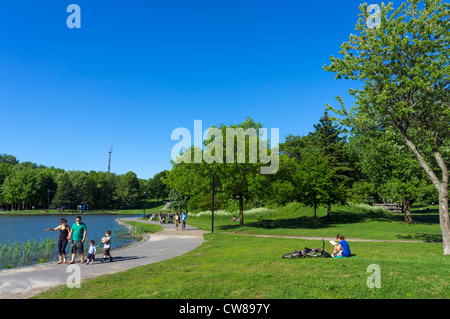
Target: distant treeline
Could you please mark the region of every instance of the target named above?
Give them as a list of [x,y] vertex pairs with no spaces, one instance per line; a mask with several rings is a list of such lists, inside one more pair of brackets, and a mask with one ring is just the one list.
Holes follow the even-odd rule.
[[149,179],[139,179],[135,173],[130,171],[122,175],[112,173],[92,171],[66,171],[62,169],[40,165],[29,162],[19,162],[13,155],[0,154],[0,210],[23,210],[57,208],[71,210],[76,210],[81,203],[88,203],[90,209],[102,210],[135,208],[139,206],[141,201],[145,199],[164,199],[168,197],[169,189],[160,179],[166,175],[166,171],[161,172]]

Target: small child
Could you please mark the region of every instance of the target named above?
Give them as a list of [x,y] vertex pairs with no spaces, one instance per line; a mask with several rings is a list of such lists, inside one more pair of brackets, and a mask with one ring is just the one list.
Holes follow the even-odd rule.
[[96,241],[92,240],[90,241],[90,245],[87,256],[87,260],[86,265],[88,265],[90,261],[91,266],[92,265],[94,261],[96,253],[96,249],[95,242]]
[[106,261],[106,257],[109,256],[111,263],[113,260],[113,258],[110,253],[111,237],[111,231],[107,230],[105,234],[106,237],[103,237],[102,240],[103,245],[104,243],[103,252],[103,261],[101,262],[105,262]]

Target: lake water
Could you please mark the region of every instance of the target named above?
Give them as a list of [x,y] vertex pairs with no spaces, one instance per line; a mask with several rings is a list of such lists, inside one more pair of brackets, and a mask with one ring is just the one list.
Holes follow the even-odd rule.
[[[29,240],[33,240],[37,242],[47,239],[54,240],[55,243],[54,252],[51,258],[53,260],[57,259],[56,247],[56,243],[59,236],[59,230],[55,231],[46,231],[45,228],[54,228],[60,225],[60,220],[63,216],[67,221],[67,225],[72,226],[76,221],[76,215],[32,215],[26,216],[0,215],[0,247],[7,243],[11,244],[16,242],[23,244]],[[129,217],[142,217],[142,215],[81,215],[82,221],[87,227],[87,232],[86,241],[88,244],[90,240],[94,240],[98,248],[103,246],[100,239],[105,236],[105,232],[109,229],[112,233],[112,243],[111,250],[117,249],[136,242],[135,238],[127,236],[131,233],[125,228],[116,223],[114,219]],[[66,254],[70,256],[70,242],[66,249]],[[2,264],[0,259],[0,268],[4,268]],[[101,256],[101,250],[96,253]]]

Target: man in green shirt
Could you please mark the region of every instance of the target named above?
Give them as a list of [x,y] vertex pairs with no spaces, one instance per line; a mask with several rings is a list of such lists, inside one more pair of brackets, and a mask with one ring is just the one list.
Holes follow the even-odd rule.
[[77,251],[81,256],[81,263],[84,263],[84,254],[83,245],[85,241],[87,232],[87,226],[83,223],[81,221],[81,216],[77,216],[76,221],[72,226],[68,236],[69,240],[73,239],[71,249],[72,255],[72,259],[69,263],[69,264],[73,264],[76,256]]

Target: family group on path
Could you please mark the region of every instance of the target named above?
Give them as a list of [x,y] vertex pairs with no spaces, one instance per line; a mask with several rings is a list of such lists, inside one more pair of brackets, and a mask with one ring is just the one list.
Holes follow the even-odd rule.
[[[66,249],[68,242],[72,241],[71,252],[72,256],[70,262],[67,264],[74,264],[76,255],[78,252],[81,257],[81,263],[84,264],[84,244],[86,240],[87,230],[86,224],[81,221],[81,216],[77,216],[76,221],[71,227],[67,225],[67,221],[65,218],[61,218],[61,224],[54,228],[46,228],[46,231],[55,231],[59,230],[60,232],[57,244],[59,260],[58,264],[65,263],[67,262],[66,255]],[[111,231],[105,231],[105,236],[100,240],[104,244],[103,251],[103,258],[102,262],[105,262],[108,256],[111,263],[114,260],[110,253],[111,241]],[[92,264],[95,258],[96,250],[95,241],[91,239],[89,250],[88,249],[87,261]]]
[[[75,259],[74,252],[80,253],[78,245],[73,242],[86,240],[86,234],[80,218],[80,226],[78,222],[71,226],[61,224],[54,230],[60,230],[61,243],[58,239],[61,256],[60,263],[47,263],[13,269],[0,270],[0,299],[22,299],[31,297],[53,287],[67,284],[74,267],[79,267],[80,262]],[[133,268],[150,264],[182,255],[196,248],[202,244],[204,231],[199,230],[190,225],[186,225],[185,231],[176,231],[173,225],[167,224],[161,224],[163,230],[149,235],[144,233],[144,239],[130,247],[114,250],[114,262],[96,263],[88,267],[80,267],[81,280],[107,274],[115,273]],[[137,222],[153,224],[160,224],[157,222],[142,220],[136,217],[118,219],[115,221],[122,225],[127,222]],[[73,250],[71,260],[67,261],[64,255],[69,239],[71,237]],[[83,262],[84,254],[81,259]]]

